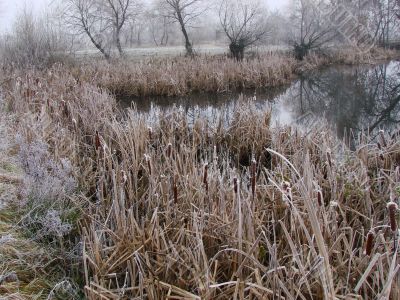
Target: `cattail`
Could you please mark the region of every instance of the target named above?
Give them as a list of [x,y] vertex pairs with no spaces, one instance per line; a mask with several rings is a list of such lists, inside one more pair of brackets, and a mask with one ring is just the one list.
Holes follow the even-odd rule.
[[367,236],[366,247],[365,254],[370,257],[372,250],[374,244],[375,234],[373,230],[369,231]]
[[323,205],[323,196],[322,191],[318,190],[317,193],[317,195],[318,205],[321,206]]
[[255,197],[256,181],[256,173],[257,163],[255,159],[252,160],[251,171],[251,185],[253,199]]
[[234,193],[237,194],[238,192],[238,185],[237,178],[235,178],[233,179],[234,187]]
[[385,140],[384,132],[385,131],[381,130],[379,132],[383,146],[386,147],[387,147],[386,138]]
[[379,150],[382,150],[382,147],[380,143],[378,142],[377,141],[377,146]]
[[170,158],[172,153],[172,145],[170,142],[167,147],[167,157]]
[[327,157],[329,166],[332,168],[332,164],[331,151],[329,148],[327,151]]
[[207,192],[208,190],[208,164],[205,164],[204,167],[203,183],[205,186]]
[[65,100],[62,100],[63,112],[65,117],[68,117],[69,115],[68,105],[67,104]]
[[101,144],[99,135],[98,131],[96,131],[95,140],[95,145],[97,151],[101,146]]
[[145,159],[147,163],[149,172],[150,177],[152,174],[152,170],[150,156],[146,155],[145,154]]
[[176,204],[178,201],[178,190],[176,182],[176,180],[174,177],[173,183],[173,187],[174,203]]
[[152,140],[153,130],[151,127],[148,127],[149,140],[151,141]]
[[396,213],[398,209],[398,205],[392,201],[388,203],[387,206],[389,213],[389,217],[390,227],[392,231],[392,232],[396,232],[397,230]]

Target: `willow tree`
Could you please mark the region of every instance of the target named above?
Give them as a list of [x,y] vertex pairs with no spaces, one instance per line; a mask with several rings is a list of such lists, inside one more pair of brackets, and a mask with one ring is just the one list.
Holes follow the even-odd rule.
[[260,1],[223,0],[220,2],[219,16],[221,25],[230,43],[229,47],[232,57],[239,61],[243,60],[245,49],[261,40],[269,31],[265,21],[266,12]]
[[324,16],[322,15],[320,0],[295,0],[292,7],[293,10],[291,16],[292,25],[293,29],[292,34],[292,42],[294,49],[295,55],[298,60],[302,60],[312,50],[320,48],[330,42],[337,36],[337,32],[334,27],[331,21],[324,19]]

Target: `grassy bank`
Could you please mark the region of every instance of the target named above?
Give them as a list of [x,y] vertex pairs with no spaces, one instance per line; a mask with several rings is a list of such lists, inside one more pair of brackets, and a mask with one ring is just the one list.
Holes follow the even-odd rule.
[[[14,74],[5,88],[5,110],[17,113],[16,127],[23,145],[29,148],[39,141],[45,146],[47,159],[35,159],[35,155],[29,156],[39,169],[49,170],[48,159],[53,163],[48,176],[58,178],[61,189],[45,197],[46,201],[40,205],[58,212],[62,222],[73,227],[67,232],[62,231],[47,237],[56,247],[79,245],[85,294],[88,299],[133,299],[138,298],[161,299],[293,299],[369,299],[399,297],[398,272],[398,239],[396,202],[398,202],[400,182],[400,145],[398,136],[391,137],[382,132],[378,145],[366,135],[360,134],[355,151],[351,151],[333,136],[328,128],[312,128],[308,136],[291,127],[270,127],[270,109],[257,109],[243,98],[228,122],[224,121],[223,114],[213,122],[197,118],[190,124],[183,112],[176,110],[167,115],[160,112],[157,121],[130,109],[123,117],[117,113],[115,98],[99,87],[104,70],[83,70],[77,75],[56,67],[49,71],[26,71]],[[69,171],[56,176],[52,168],[60,164]],[[78,186],[70,190],[68,177],[76,180]],[[46,187],[47,181],[37,181],[35,187]],[[35,223],[37,233],[46,224]],[[31,174],[31,168],[25,168],[26,173]],[[175,76],[173,71],[163,73]],[[108,73],[114,67],[107,66]]]
[[186,95],[201,92],[213,92],[218,93],[274,87],[290,83],[298,74],[329,65],[340,64],[358,64],[373,63],[398,57],[398,52],[389,50],[373,49],[367,53],[359,53],[352,50],[340,50],[310,55],[304,61],[298,62],[289,54],[274,52],[258,53],[242,62],[237,62],[226,56],[198,56],[194,58],[181,57],[169,58],[155,58],[139,61],[116,61],[108,63],[104,61],[82,64],[72,70],[72,74],[80,80],[90,82],[119,96],[128,97],[163,96],[169,97]]
[[29,208],[24,206],[30,201],[24,196],[28,190],[27,182],[28,178],[23,169],[18,158],[18,148],[12,136],[16,133],[12,125],[15,119],[1,109],[0,114],[0,299],[71,299],[79,288],[73,285],[70,276],[73,268],[67,262],[71,263],[67,253],[58,247],[38,239],[38,235],[33,235],[31,231],[32,227],[25,222],[30,216]]

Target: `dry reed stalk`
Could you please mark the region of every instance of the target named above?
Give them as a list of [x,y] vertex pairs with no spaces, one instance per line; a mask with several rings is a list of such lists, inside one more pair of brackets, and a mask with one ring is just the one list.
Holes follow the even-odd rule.
[[[387,236],[378,233],[374,239],[379,256],[374,265],[358,256],[369,242],[359,244],[359,237],[364,235],[366,224],[385,224],[385,204],[381,200],[390,197],[387,184],[376,171],[377,165],[374,161],[378,150],[371,148],[367,137],[358,147],[364,152],[343,150],[350,159],[341,162],[334,152],[327,154],[325,149],[337,149],[338,142],[328,133],[321,135],[320,130],[311,130],[307,138],[289,128],[272,128],[264,121],[270,114],[269,110],[258,111],[251,104],[238,105],[227,123],[201,120],[201,133],[187,122],[186,114],[174,109],[155,120],[134,110],[129,111],[122,120],[115,118],[114,98],[95,87],[85,84],[81,86],[59,70],[58,80],[46,77],[49,82],[38,94],[32,96],[33,101],[45,105],[54,89],[67,100],[70,115],[67,119],[62,113],[62,106],[55,105],[53,114],[28,105],[20,99],[21,91],[15,91],[5,99],[26,114],[21,124],[24,135],[34,137],[42,135],[53,142],[57,155],[73,158],[82,190],[87,195],[81,229],[85,243],[85,273],[89,283],[88,298],[117,294],[121,291],[122,282],[126,285],[125,296],[131,298],[139,297],[167,298],[169,289],[160,287],[156,282],[160,281],[203,299],[232,298],[240,292],[245,299],[267,293],[267,297],[313,299],[318,300],[333,296],[345,298],[361,283],[359,294],[365,299],[374,299],[381,293],[390,291],[388,278],[393,276],[395,269],[387,258],[392,255]],[[98,160],[99,168],[93,168],[94,155],[90,138],[96,130],[104,143],[104,153]],[[395,157],[399,150],[391,139],[386,139],[392,150],[386,153],[388,170],[395,170]],[[210,214],[201,214],[206,189],[215,206]],[[277,151],[267,166],[262,159],[267,145]],[[326,211],[322,208],[324,199],[328,199],[338,204],[337,208]],[[283,192],[291,209],[281,208],[277,191]],[[44,133],[37,121],[46,119],[54,130]],[[200,163],[210,155],[214,158],[211,170]],[[153,129],[152,139],[161,136],[156,146],[149,143],[150,133],[148,129],[150,123]],[[248,158],[250,153],[261,158],[254,172],[254,165]],[[238,178],[251,178],[251,183],[239,187]],[[97,189],[102,195],[94,206],[92,195]],[[72,97],[64,86],[74,84]],[[60,137],[75,141],[67,145],[63,144]],[[396,172],[389,172],[388,178],[394,182]],[[80,126],[71,126],[71,115]],[[329,174],[324,174],[323,167],[331,167]],[[176,205],[171,213],[171,197]],[[253,207],[248,206],[253,198]],[[286,181],[292,184],[279,184]]]
[[251,165],[251,187],[253,202],[254,202],[255,195],[256,191],[256,175],[257,163],[255,159],[253,159]]
[[174,176],[173,183],[173,189],[174,203],[177,204],[178,202],[178,190],[176,182],[177,180]]
[[96,129],[95,140],[95,149],[98,150],[100,149],[101,145],[99,134],[99,133]]
[[2,174],[0,174],[0,183],[4,183],[18,185],[22,184],[23,180],[22,178],[10,175]]
[[323,205],[323,195],[321,190],[318,190],[317,193],[317,198],[318,204],[321,208]]

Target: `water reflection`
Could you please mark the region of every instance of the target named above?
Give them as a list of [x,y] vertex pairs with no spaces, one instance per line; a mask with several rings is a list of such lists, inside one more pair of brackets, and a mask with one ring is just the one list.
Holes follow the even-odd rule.
[[[274,123],[297,125],[306,128],[317,124],[322,120],[327,121],[336,131],[339,138],[343,138],[349,131],[356,132],[369,129],[372,133],[380,129],[395,131],[400,121],[400,63],[392,60],[392,62],[372,67],[368,66],[346,67],[332,67],[300,77],[289,86],[261,91],[249,91],[245,93],[245,97],[252,97],[258,106],[271,105]],[[237,105],[243,105],[243,102],[238,102],[239,94],[199,94],[187,97],[177,98],[157,98],[135,99],[134,103],[141,112],[156,116],[159,111],[168,111],[171,107],[176,106],[185,111],[189,119],[199,116],[214,118],[224,111],[224,117],[228,118]],[[120,104],[127,106],[131,105],[133,99],[121,99]]]
[[292,103],[286,106],[298,120],[299,125],[305,120],[309,122],[315,122],[323,118],[336,129],[338,137],[343,138],[346,132],[352,131],[369,130],[374,133],[378,129],[395,130],[400,121],[400,65],[397,61],[370,68],[364,66],[358,67],[352,67],[330,68],[324,71],[309,75],[301,78],[290,87],[282,101]]

